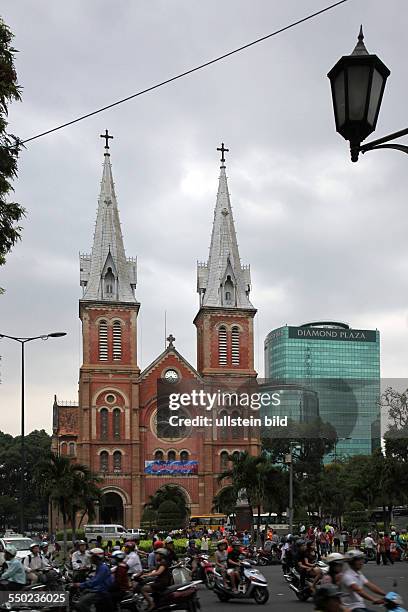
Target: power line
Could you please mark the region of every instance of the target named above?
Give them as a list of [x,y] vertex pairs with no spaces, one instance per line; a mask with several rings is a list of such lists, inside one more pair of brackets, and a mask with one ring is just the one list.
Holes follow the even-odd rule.
[[25,144],[39,138],[74,124],[125,102],[161,87],[227,58],[248,48],[266,40],[298,25],[314,18],[350,0],[340,0],[335,3],[290,24],[262,37],[233,50],[190,69],[129,96],[86,114],[60,125],[19,142]]

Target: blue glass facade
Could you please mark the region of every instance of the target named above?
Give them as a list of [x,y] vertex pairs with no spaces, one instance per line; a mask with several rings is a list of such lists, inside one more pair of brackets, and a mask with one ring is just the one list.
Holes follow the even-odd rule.
[[297,382],[318,393],[319,412],[322,419],[332,424],[336,428],[338,440],[335,451],[337,456],[345,455],[370,454],[380,443],[379,399],[380,395],[380,336],[377,330],[355,330],[342,323],[322,323],[308,324],[298,327],[285,326],[271,331],[265,341],[265,377],[274,381]]

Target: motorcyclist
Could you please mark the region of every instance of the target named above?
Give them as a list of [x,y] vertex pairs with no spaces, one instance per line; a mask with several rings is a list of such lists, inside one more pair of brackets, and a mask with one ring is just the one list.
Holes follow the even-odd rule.
[[132,541],[126,541],[124,550],[126,554],[125,561],[128,567],[128,573],[131,575],[140,573],[143,570],[139,555],[135,549],[135,543]]
[[156,540],[153,544],[153,550],[149,553],[148,558],[148,568],[149,570],[153,570],[156,566],[156,558],[155,551],[160,548],[164,548],[164,542],[160,540]]
[[227,544],[226,540],[219,540],[217,543],[217,549],[215,553],[215,563],[217,568],[220,572],[222,574],[224,586],[226,588],[228,587],[227,580],[227,559],[228,555],[227,550]]
[[294,564],[300,575],[300,587],[303,589],[305,586],[306,578],[309,577],[312,582],[312,588],[316,583],[321,574],[320,570],[317,568],[315,568],[308,558],[306,542],[304,539],[298,539],[296,542],[297,551],[294,557]]
[[167,536],[164,542],[165,542],[165,546],[163,546],[167,549],[168,553],[168,561],[170,565],[176,563],[178,559],[177,555],[175,551],[173,538],[171,536]]
[[155,578],[154,582],[147,584],[142,587],[142,592],[148,604],[148,610],[152,610],[157,600],[162,592],[172,584],[172,575],[169,567],[168,558],[168,552],[166,548],[159,548],[155,551],[156,561],[156,568],[150,572],[147,573],[143,576],[147,578],[152,576]]
[[[374,604],[379,604],[383,603],[383,597],[385,592],[376,585],[368,580],[360,571],[364,564],[365,556],[363,551],[357,549],[353,549],[347,552],[346,559],[349,566],[343,573],[341,583],[341,588],[344,593],[342,600],[343,605],[349,608],[355,612],[367,612],[366,600]],[[367,592],[367,589],[382,597],[374,597]]]
[[24,567],[18,558],[16,558],[17,550],[14,546],[11,545],[6,547],[4,552],[5,562],[7,566],[6,570],[2,573],[0,580],[0,590],[11,591],[16,591],[21,590],[26,583],[26,573]]
[[386,609],[395,612],[407,612],[406,609],[402,607],[403,602],[399,594],[395,592],[390,592],[385,595],[384,600],[384,604]]
[[74,572],[73,577],[75,582],[81,582],[86,579],[86,575],[89,570],[91,566],[91,559],[89,554],[87,554],[87,546],[85,540],[79,540],[75,542],[76,549],[73,553],[71,559],[71,565]]
[[105,562],[105,554],[102,548],[94,548],[89,551],[91,559],[91,563],[96,566],[96,572],[94,577],[80,583],[73,583],[73,586],[82,590],[86,591],[75,605],[75,609],[79,612],[89,612],[92,604],[95,606],[97,612],[110,612],[113,608],[111,594],[111,590],[113,582],[110,570],[108,566]]
[[344,612],[345,608],[343,606],[341,602],[341,596],[342,594],[336,586],[332,584],[326,584],[317,588],[314,598],[315,610],[321,612]]
[[47,558],[41,552],[39,544],[33,543],[30,546],[30,553],[24,559],[23,565],[27,574],[28,581],[32,584],[35,584],[38,580],[40,571],[50,567],[50,564]]
[[186,552],[187,556],[191,558],[192,560],[192,574],[194,575],[197,569],[197,563],[198,565],[197,557],[200,552],[199,548],[197,547],[196,542],[194,539],[190,539],[188,543],[187,551]]
[[342,577],[342,573],[344,568],[344,564],[345,556],[339,553],[335,552],[327,556],[326,561],[328,565],[329,569],[328,573],[322,577],[321,581],[321,585],[332,584],[340,588]]
[[232,545],[232,550],[229,551],[227,555],[227,572],[231,582],[233,592],[236,593],[238,592],[238,586],[240,579],[240,549],[241,545],[238,540],[233,540]]
[[112,592],[112,597],[115,604],[120,601],[124,595],[130,588],[128,572],[128,567],[125,561],[126,553],[120,550],[116,550],[112,552],[111,558],[113,563],[112,571],[111,569],[113,579]]

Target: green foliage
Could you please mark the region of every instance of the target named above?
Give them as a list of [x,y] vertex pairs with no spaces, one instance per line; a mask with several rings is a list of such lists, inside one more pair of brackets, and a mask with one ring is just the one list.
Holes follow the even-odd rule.
[[[77,529],[74,535],[76,539],[83,539],[85,538],[85,534],[84,529]],[[57,531],[56,534],[56,539],[58,542],[62,542],[64,538],[64,532],[62,531]],[[68,528],[67,531],[67,538],[70,540],[74,539],[73,538],[73,534],[72,529]]]
[[367,533],[369,528],[369,524],[368,515],[365,509],[363,503],[356,501],[350,503],[347,511],[344,517],[344,524],[346,529],[351,532],[356,530],[362,534]]
[[[19,524],[20,493],[21,463],[21,437],[0,432],[0,525],[18,528]],[[48,501],[47,496],[41,494],[36,485],[35,478],[36,464],[48,456],[51,446],[51,437],[43,430],[35,430],[25,437],[25,461],[24,476],[25,488],[24,492],[25,514],[28,525],[32,524],[40,516],[48,516]],[[7,507],[7,514],[4,514]]]
[[232,485],[228,485],[221,490],[213,499],[213,504],[212,511],[218,513],[226,514],[227,516],[234,514],[236,505],[236,501],[237,495],[235,489]]
[[8,106],[11,102],[21,100],[21,89],[18,84],[14,63],[14,56],[16,51],[11,45],[13,35],[10,30],[0,18],[0,265],[4,265],[6,255],[20,238],[22,229],[18,224],[25,214],[24,209],[18,203],[8,201],[9,196],[13,189],[11,181],[17,176],[17,160],[21,145],[18,138],[6,132],[7,124]]
[[157,527],[162,530],[169,531],[183,528],[185,525],[185,514],[183,514],[183,509],[174,501],[168,499],[161,503],[157,511]]

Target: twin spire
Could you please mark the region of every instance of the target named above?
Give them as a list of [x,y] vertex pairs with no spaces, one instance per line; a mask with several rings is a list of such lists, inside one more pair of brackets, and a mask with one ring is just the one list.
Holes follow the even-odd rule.
[[[114,138],[106,131],[101,137],[105,139],[105,149],[103,169],[93,246],[91,255],[80,254],[80,283],[83,288],[83,300],[94,301],[137,302],[135,295],[136,281],[136,259],[126,257],[125,253],[109,153],[109,139]],[[221,164],[218,190],[214,214],[214,218],[208,263],[198,263],[197,278],[197,289],[200,295],[200,306],[205,307],[220,307],[254,309],[249,299],[250,285],[250,267],[241,265],[226,176],[225,155],[228,151],[223,144],[217,150],[221,152]]]

